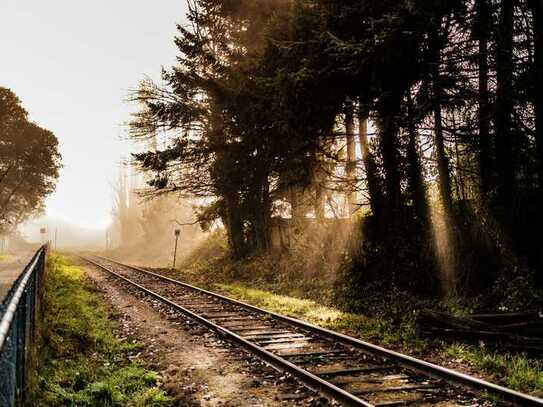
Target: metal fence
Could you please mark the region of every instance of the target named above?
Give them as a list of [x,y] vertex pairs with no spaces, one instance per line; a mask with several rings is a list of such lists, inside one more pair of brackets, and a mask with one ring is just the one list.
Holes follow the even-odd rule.
[[46,246],[40,248],[15,282],[0,306],[0,407],[22,406],[25,402],[26,389],[31,356],[36,344],[37,335],[36,324],[43,275],[45,267],[45,260]]

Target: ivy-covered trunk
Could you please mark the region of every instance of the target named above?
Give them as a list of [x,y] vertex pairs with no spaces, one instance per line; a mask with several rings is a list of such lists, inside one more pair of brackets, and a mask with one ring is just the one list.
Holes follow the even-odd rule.
[[379,219],[381,217],[384,206],[384,200],[382,188],[374,155],[369,143],[368,136],[368,112],[360,103],[359,114],[358,120],[359,124],[359,139],[366,178],[369,194],[370,207],[374,216]]
[[483,197],[487,197],[491,187],[491,151],[490,128],[490,120],[491,114],[489,96],[489,69],[488,52],[490,29],[490,17],[488,0],[477,0],[477,11],[475,30],[475,35],[479,41],[478,50],[478,96],[479,112],[478,116],[479,138],[479,167],[481,183],[481,192]]
[[497,55],[496,59],[497,79],[495,116],[496,136],[496,167],[498,178],[497,182],[498,202],[503,208],[507,219],[512,214],[514,187],[514,147],[512,133],[513,105],[513,48],[514,12],[515,0],[503,0],[501,3],[500,18],[497,36]]
[[535,134],[538,156],[538,172],[540,196],[543,198],[543,0],[532,0],[531,5],[532,6],[534,39],[535,47],[534,51],[535,87],[535,101],[534,105],[535,115]]
[[400,111],[400,92],[392,87],[383,95],[378,108],[378,124],[380,136],[380,147],[385,178],[384,183],[386,195],[386,201],[385,205],[389,219],[389,224],[394,225],[400,212],[402,207],[401,180],[399,167],[398,136],[399,128],[398,119]]

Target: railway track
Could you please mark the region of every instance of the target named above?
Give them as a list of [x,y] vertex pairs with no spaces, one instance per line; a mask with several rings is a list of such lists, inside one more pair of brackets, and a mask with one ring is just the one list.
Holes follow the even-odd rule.
[[[289,373],[310,389],[335,400],[343,406],[373,406],[377,407],[400,406],[490,406],[496,405],[543,406],[543,400],[518,392],[344,335],[311,325],[305,322],[267,311],[166,277],[141,268],[127,265],[105,258],[94,256],[83,259],[168,306],[213,330],[239,345],[280,371]],[[492,396],[496,401],[490,401],[487,396]]]

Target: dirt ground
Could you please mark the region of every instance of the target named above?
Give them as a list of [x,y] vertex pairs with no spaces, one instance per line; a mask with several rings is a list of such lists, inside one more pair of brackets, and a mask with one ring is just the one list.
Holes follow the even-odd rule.
[[2,301],[16,280],[30,262],[36,251],[27,251],[23,252],[10,253],[5,260],[0,260],[0,302]]
[[161,375],[165,388],[169,394],[176,398],[178,406],[255,406],[328,405],[325,401],[313,397],[291,379],[284,376],[227,342],[222,341],[217,335],[138,293],[92,266],[78,262],[85,270],[87,275],[116,311],[121,324],[121,336],[144,344],[146,348],[139,354],[135,355],[134,359],[142,358],[156,371]]

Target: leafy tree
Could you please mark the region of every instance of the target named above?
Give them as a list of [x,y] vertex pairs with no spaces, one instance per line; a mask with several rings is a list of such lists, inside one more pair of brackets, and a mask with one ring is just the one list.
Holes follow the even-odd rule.
[[11,90],[0,87],[0,230],[4,233],[12,230],[31,215],[42,210],[45,198],[54,191],[59,172],[61,156],[58,151],[58,141],[54,134],[28,121],[27,112],[22,108],[19,100]]

